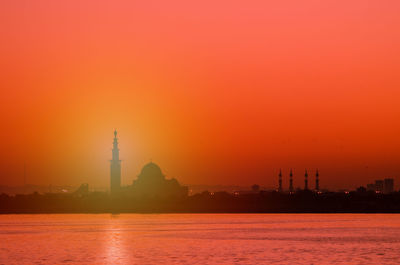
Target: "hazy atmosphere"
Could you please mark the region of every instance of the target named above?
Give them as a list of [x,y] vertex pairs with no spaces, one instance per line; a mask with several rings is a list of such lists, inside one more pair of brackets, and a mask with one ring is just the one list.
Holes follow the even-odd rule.
[[0,185],[23,185],[24,162],[28,184],[47,185],[77,185],[86,182],[95,187],[108,187],[113,131],[118,130],[120,157],[122,161],[122,184],[131,184],[145,164],[151,160],[159,165],[167,177],[175,177],[185,184],[253,185],[276,186],[279,169],[283,170],[283,185],[287,188],[289,170],[293,167],[295,187],[302,185],[305,167],[312,176],[319,168],[322,188],[352,188],[369,183],[377,178],[392,177],[399,183],[400,111],[400,66],[400,1],[279,1],[275,3],[226,1],[204,1],[197,3],[186,1],[112,1],[1,1],[0,6],[0,85],[1,89],[0,106],[0,149]]

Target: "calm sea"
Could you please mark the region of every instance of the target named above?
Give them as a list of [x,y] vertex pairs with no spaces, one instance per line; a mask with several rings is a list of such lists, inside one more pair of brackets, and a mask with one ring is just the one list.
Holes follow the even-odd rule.
[[0,215],[0,264],[274,264],[400,264],[400,215],[380,214],[123,214],[119,215],[101,214],[55,214],[53,215]]

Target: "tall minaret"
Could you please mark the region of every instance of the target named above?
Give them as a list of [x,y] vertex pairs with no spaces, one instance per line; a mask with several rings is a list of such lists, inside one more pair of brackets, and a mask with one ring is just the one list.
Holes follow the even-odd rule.
[[121,160],[119,160],[119,152],[118,145],[117,132],[116,129],[114,132],[114,136],[112,153],[112,157],[110,169],[110,190],[111,194],[115,194],[119,192],[120,191],[121,183]]
[[319,175],[318,168],[316,171],[315,190],[318,191],[319,191]]
[[305,171],[305,177],[304,184],[305,182],[304,190],[308,190],[308,177],[307,168]]
[[282,192],[283,191],[282,186],[282,173],[280,168],[279,177],[279,185],[278,192]]
[[292,169],[290,169],[290,182],[289,191],[291,194],[294,190],[293,185],[293,176]]

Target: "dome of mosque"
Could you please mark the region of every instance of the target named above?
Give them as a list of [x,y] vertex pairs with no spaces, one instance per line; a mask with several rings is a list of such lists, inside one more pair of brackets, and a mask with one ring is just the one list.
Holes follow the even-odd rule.
[[143,167],[139,176],[140,178],[159,179],[164,179],[164,175],[163,175],[161,170],[159,166],[156,164],[152,162],[150,162]]
[[166,179],[158,165],[152,162],[150,162],[143,167],[139,175],[136,180],[134,180],[130,189],[134,196],[155,197],[161,198],[183,196],[187,196],[188,192],[188,188],[185,186],[181,186],[176,179]]

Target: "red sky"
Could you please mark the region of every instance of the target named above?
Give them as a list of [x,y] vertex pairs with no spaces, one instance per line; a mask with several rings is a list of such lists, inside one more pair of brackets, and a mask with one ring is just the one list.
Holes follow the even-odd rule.
[[186,184],[200,184],[277,185],[277,173],[282,167],[284,175],[284,185],[288,186],[287,176],[290,167],[295,168],[295,186],[302,185],[304,168],[308,168],[312,175],[318,166],[321,173],[321,186],[331,188],[351,188],[389,176],[400,182],[400,104],[400,2],[396,0],[299,1],[295,0],[271,1],[104,1],[75,0],[67,1],[39,0],[35,1],[8,0],[0,2],[0,123],[0,185],[23,185],[23,163],[27,163],[28,183],[45,185],[78,184],[86,182],[95,187],[108,187],[113,131],[116,127],[120,134],[123,183],[128,184],[137,176],[141,167],[151,159],[159,165],[168,177],[174,177]]

